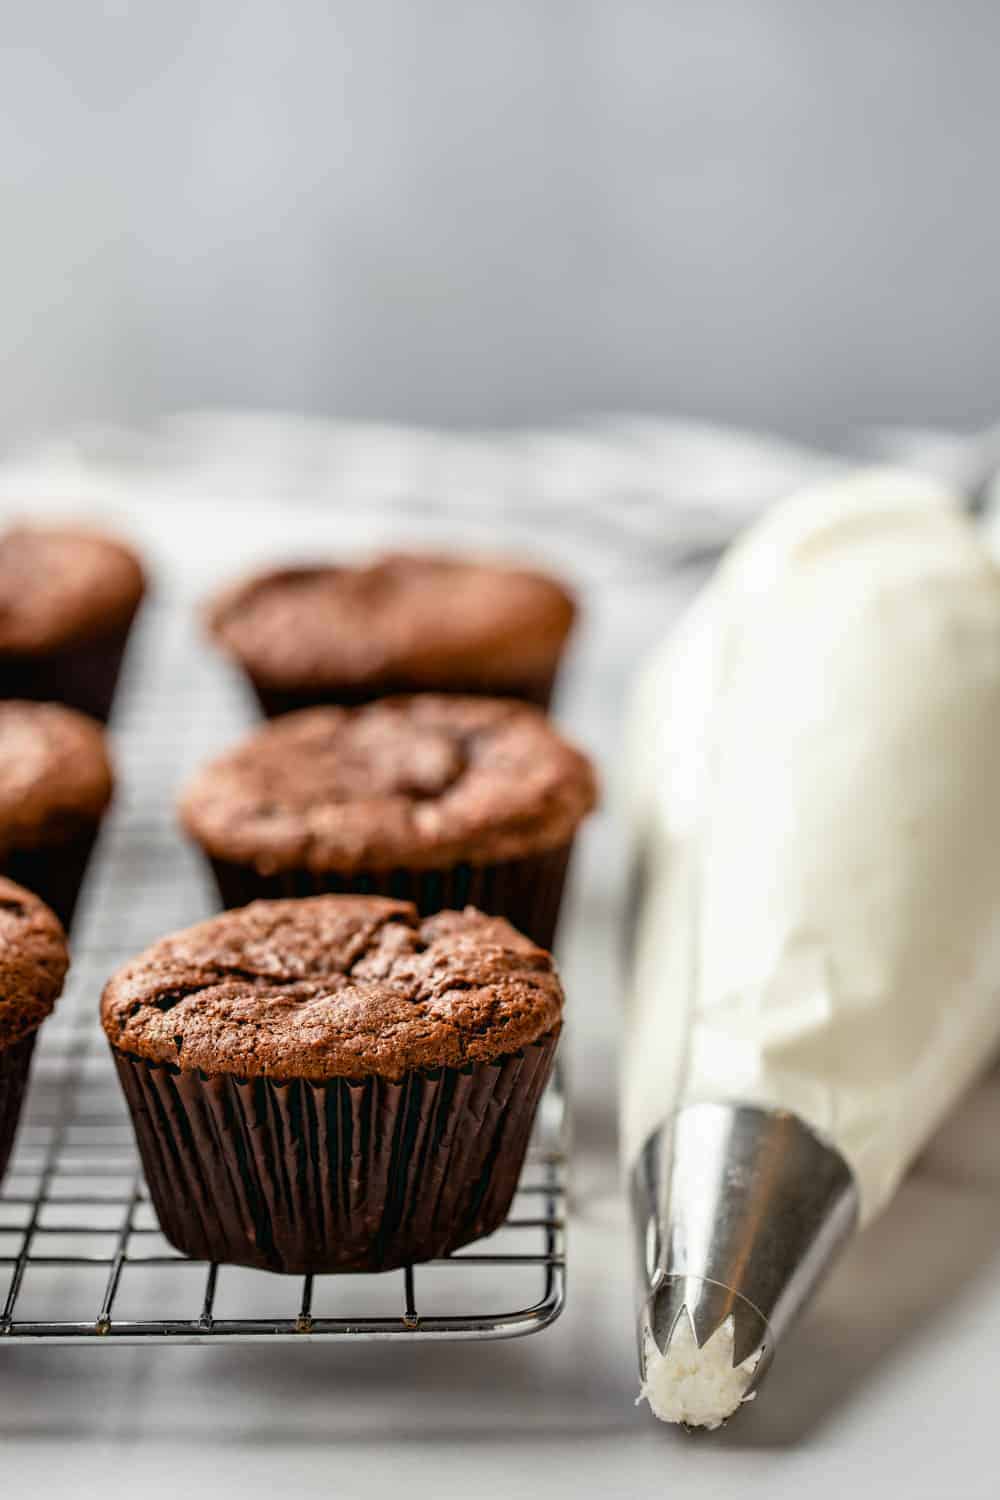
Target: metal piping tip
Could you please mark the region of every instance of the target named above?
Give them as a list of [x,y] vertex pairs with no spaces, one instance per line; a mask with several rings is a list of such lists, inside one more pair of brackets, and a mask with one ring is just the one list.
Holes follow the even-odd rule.
[[640,1319],[640,1401],[645,1399],[658,1419],[691,1428],[717,1428],[745,1402],[754,1399],[758,1385],[768,1365],[773,1344],[766,1321],[751,1305],[727,1288],[695,1278],[666,1278],[648,1299]]
[[693,1426],[717,1427],[756,1393],[784,1333],[809,1300],[857,1222],[858,1198],[855,1180],[843,1157],[790,1112],[737,1104],[699,1103],[686,1106],[649,1138],[634,1169],[631,1184],[641,1300],[639,1327],[641,1394],[660,1418]]

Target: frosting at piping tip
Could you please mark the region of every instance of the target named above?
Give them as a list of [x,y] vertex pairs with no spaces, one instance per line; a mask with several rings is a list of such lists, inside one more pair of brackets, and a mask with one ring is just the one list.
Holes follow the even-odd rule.
[[754,1399],[757,1391],[749,1389],[764,1351],[758,1350],[738,1364],[734,1364],[735,1321],[731,1314],[700,1347],[686,1307],[675,1322],[665,1349],[661,1351],[649,1331],[645,1330],[643,1357],[644,1372],[637,1403],[646,1400],[655,1416],[664,1422],[715,1430],[731,1417],[743,1404]]

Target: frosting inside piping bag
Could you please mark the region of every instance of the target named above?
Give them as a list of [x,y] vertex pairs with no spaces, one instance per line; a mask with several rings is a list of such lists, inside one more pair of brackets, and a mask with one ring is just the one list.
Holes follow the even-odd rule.
[[738,543],[643,676],[631,731],[630,790],[644,871],[624,1053],[623,1142],[630,1162],[644,1139],[678,1103],[707,1097],[770,1104],[793,1110],[844,1154],[857,1177],[863,1221],[884,1207],[912,1158],[1000,1042],[1000,580],[975,528],[950,496],[925,479],[876,469],[805,492],[773,510]]

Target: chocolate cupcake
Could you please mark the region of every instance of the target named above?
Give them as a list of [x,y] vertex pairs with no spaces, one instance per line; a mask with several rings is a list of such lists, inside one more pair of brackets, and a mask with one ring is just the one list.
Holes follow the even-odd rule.
[[422,914],[469,904],[506,918],[546,949],[551,947],[575,829],[596,801],[595,777],[589,761],[560,737],[540,709],[510,700],[421,694],[348,709],[329,706],[305,710],[276,719],[196,775],[181,802],[182,823],[210,859],[224,907],[240,906],[253,899],[310,895],[325,892],[375,894],[413,901]]
[[12,1148],[28,1078],[37,1031],[60,995],[68,963],[68,955],[63,931],[55,915],[35,895],[11,881],[0,877],[0,1180],[4,1174]]
[[500,1226],[510,1205],[560,1030],[563,993],[549,957],[504,922],[467,909],[421,921],[412,905],[375,898],[322,897],[301,901],[258,902],[163,939],[113,977],[103,992],[102,1019],[133,1120],[148,1187],[163,1232],[178,1249],[195,1258],[297,1274],[382,1270],[442,1256]]
[[144,592],[144,574],[135,554],[115,539],[95,532],[73,528],[18,525],[0,535],[0,697],[62,702],[105,722],[109,716],[129,631]]
[[546,575],[485,562],[437,556],[387,556],[360,567],[326,566],[287,568],[255,576],[220,595],[209,608],[209,631],[226,652],[243,667],[267,716],[327,702],[349,705],[399,693],[429,691],[512,696],[547,706],[575,612],[574,602],[561,584]]
[[112,773],[102,729],[98,723],[62,705],[3,700],[0,704],[0,871],[43,898],[68,930],[99,825],[112,796]]

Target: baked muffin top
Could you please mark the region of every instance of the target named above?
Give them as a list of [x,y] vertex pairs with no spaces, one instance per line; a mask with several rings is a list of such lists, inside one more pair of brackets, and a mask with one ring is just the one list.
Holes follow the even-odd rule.
[[21,524],[0,533],[0,654],[40,654],[90,640],[127,625],[143,595],[145,585],[142,567],[135,553],[116,539],[95,531],[67,526],[46,526]]
[[0,699],[0,852],[60,842],[99,820],[111,799],[113,780],[103,729],[93,719],[59,704]]
[[63,929],[55,915],[37,896],[6,878],[0,877],[0,1049],[10,1046],[34,1031],[51,1011],[61,991],[69,960]]
[[358,692],[481,686],[498,691],[551,673],[576,614],[572,598],[558,582],[545,575],[492,562],[431,555],[389,555],[362,566],[322,566],[287,568],[259,574],[225,591],[208,607],[209,628],[218,642],[242,663],[259,685],[273,689]]
[[512,700],[430,694],[384,699],[358,708],[318,707],[278,717],[195,775],[181,802],[184,828],[214,857],[253,866],[261,875],[302,868],[347,874],[370,870],[447,868],[461,862],[480,865],[537,854],[564,845],[596,800],[595,774],[587,758],[561,738],[541,711]]
[[502,920],[472,910],[442,912],[421,921],[413,904],[363,896],[322,896],[300,900],[260,901],[162,939],[112,977],[104,991],[101,1010],[103,1028],[114,1048],[153,1062],[245,1077],[325,1079],[376,1075],[396,1080],[411,1069],[465,1066],[515,1052],[560,1026],[563,996],[551,957]]

